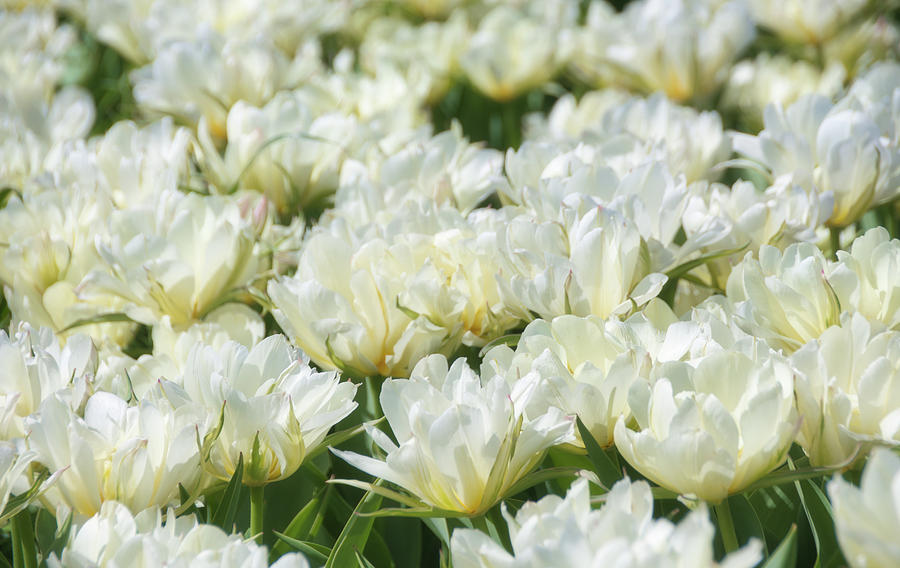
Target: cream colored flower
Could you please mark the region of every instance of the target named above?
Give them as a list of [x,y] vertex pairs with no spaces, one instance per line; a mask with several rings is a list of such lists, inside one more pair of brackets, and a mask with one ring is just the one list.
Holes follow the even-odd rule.
[[[715,112],[699,112],[689,107],[677,105],[660,93],[644,98],[637,97],[623,98],[622,93],[614,90],[588,92],[576,105],[571,94],[558,100],[544,124],[532,119],[531,128],[539,136],[531,135],[531,139],[540,140],[551,137],[559,140],[574,139],[597,145],[628,147],[630,142],[639,148],[634,154],[643,154],[645,158],[661,153],[671,172],[683,174],[689,183],[705,178],[710,179],[716,176],[710,169],[730,156],[731,142],[724,132],[720,115]],[[608,148],[604,153],[608,157],[614,157]]]
[[[262,568],[269,566],[267,549],[251,539],[246,541],[240,534],[227,534],[215,525],[199,523],[193,515],[175,518],[174,510],[169,509],[164,522],[160,510],[156,508],[134,513],[121,503],[110,501],[103,504],[98,512],[74,529],[60,557],[52,556],[48,559],[48,565],[54,568],[86,568],[96,566],[112,568],[165,566],[176,568],[224,568],[233,567]],[[288,553],[271,565],[275,568],[308,568],[308,563],[300,553]]]
[[427,99],[432,104],[439,103],[460,73],[459,58],[466,48],[471,32],[464,13],[456,10],[444,21],[425,22],[420,25],[413,25],[405,20],[394,17],[380,18],[368,26],[359,49],[360,66],[371,74],[376,74],[386,66],[394,67],[414,82],[418,82],[423,75],[429,85]]
[[20,324],[14,337],[9,337],[5,331],[0,331],[0,366],[4,371],[4,379],[0,388],[0,439],[7,440],[25,437],[24,419],[36,412],[43,400],[68,387],[84,392],[98,366],[98,353],[89,337],[82,335],[73,335],[61,346],[58,338],[49,329],[43,328],[36,330],[25,324]]
[[493,231],[482,231],[453,208],[410,202],[383,224],[375,223],[354,229],[339,217],[312,234],[305,244],[295,276],[271,281],[267,290],[276,308],[273,312],[283,331],[319,365],[359,376],[406,376],[418,360],[430,353],[450,354],[461,344],[482,345],[517,324],[518,318],[509,313],[501,299],[495,276],[498,269]]
[[[155,206],[118,211],[113,214],[110,223],[110,237],[97,245],[108,267],[105,271],[93,271],[81,285],[84,294],[90,298],[95,294],[113,294],[126,302],[125,310],[134,320],[154,325],[167,315],[173,328],[182,329],[208,316],[223,304],[240,299],[239,293],[257,278],[266,265],[254,249],[256,235],[250,219],[245,218],[234,199],[216,196],[186,195],[172,192],[162,195]],[[258,318],[247,313],[248,325]]]
[[766,245],[760,247],[758,260],[749,252],[740,264],[734,267],[727,283],[727,297],[736,304],[737,316],[756,334],[792,352],[808,341],[817,337],[827,328],[838,323],[841,311],[840,301],[827,276],[827,262],[819,249],[808,243],[790,245],[783,253],[774,247]]
[[748,5],[753,16],[762,27],[768,28],[787,41],[812,44],[822,44],[832,37],[854,18],[867,4],[867,0],[751,0]]
[[796,397],[801,419],[798,441],[810,456],[810,461],[816,465],[832,465],[843,464],[863,450],[863,455],[870,442],[900,444],[900,331],[885,331],[880,324],[872,324],[859,313],[845,313],[840,325],[825,330],[819,338],[805,345],[792,356],[792,363],[796,369]]
[[641,473],[661,486],[714,504],[742,490],[782,464],[793,441],[798,418],[793,402],[793,382],[792,371],[786,360],[760,343],[748,355],[738,351],[722,351],[705,357],[694,367],[681,363],[670,363],[657,371],[655,382],[637,381],[629,394],[629,405],[636,422],[636,429],[629,428],[623,416],[615,426],[615,443],[623,457]]
[[741,134],[734,134],[734,144],[737,151],[762,164],[775,176],[791,175],[794,182],[807,189],[832,193],[834,201],[834,210],[828,222],[832,227],[841,228],[859,219],[868,209],[893,198],[898,190],[892,183],[896,144],[882,137],[879,127],[871,116],[863,111],[831,104],[825,97],[806,94],[786,109],[774,104],[767,106],[764,115],[765,129],[756,136]]
[[629,4],[621,14],[616,14],[603,3],[592,3],[588,12],[587,25],[582,33],[580,47],[574,57],[576,70],[593,82],[619,86],[645,93],[661,91],[676,102],[707,98],[725,81],[730,66],[756,35],[744,2],[713,0],[643,0]]
[[467,365],[464,359],[457,359],[449,369],[446,357],[431,354],[416,365],[409,379],[388,379],[383,386],[380,399],[385,416],[396,438],[396,444],[383,432],[374,428],[368,430],[374,441],[387,455],[384,461],[351,452],[332,449],[334,453],[359,469],[397,485],[435,508],[472,515],[481,515],[506,496],[512,486],[539,464],[547,448],[573,440],[573,421],[555,409],[534,418],[524,418],[521,408],[527,401],[512,399],[508,385],[502,377],[496,377],[485,383]]
[[163,193],[179,189],[188,183],[188,172],[190,132],[186,128],[176,127],[171,119],[166,118],[141,127],[130,121],[120,121],[113,125],[94,145],[96,166],[100,173],[101,182],[118,208],[126,208],[155,203]]
[[824,70],[807,61],[793,59],[787,56],[763,52],[754,59],[739,62],[732,68],[723,96],[722,105],[741,113],[740,120],[752,131],[759,131],[763,126],[763,113],[766,105],[773,103],[789,106],[800,97],[807,94],[816,93],[829,97],[836,97],[843,87],[847,73],[843,65],[832,63],[826,66]]
[[[495,347],[486,353],[481,368],[482,380],[489,381],[495,376],[503,377],[509,384],[515,398],[529,392],[524,410],[527,417],[539,417],[555,406],[568,414],[578,416],[601,446],[608,446],[613,444],[613,429],[619,416],[631,416],[627,404],[628,389],[637,378],[643,357],[608,329],[623,325],[616,320],[607,322],[593,316],[582,318],[564,315],[555,318],[551,321],[535,320],[525,328],[514,351],[505,345]],[[577,432],[574,447],[583,450],[584,444]]]
[[572,24],[577,13],[577,6],[571,2],[561,2],[557,5],[567,5],[571,21],[555,21],[531,17],[514,7],[501,5],[490,11],[481,21],[478,28],[471,37],[468,48],[460,57],[460,65],[470,81],[487,96],[498,101],[508,101],[549,81],[568,57],[565,47],[565,39],[561,32],[564,26]]
[[0,212],[0,276],[14,322],[27,322],[34,326],[45,326],[64,336],[77,332],[88,333],[100,343],[111,341],[117,344],[127,343],[133,335],[134,325],[127,323],[109,323],[92,325],[63,332],[71,325],[81,320],[121,310],[122,301],[108,294],[99,294],[89,299],[79,296],[77,286],[90,271],[102,268],[102,262],[94,246],[94,239],[106,236],[106,220],[112,210],[112,203],[103,192],[73,187],[46,190],[35,194],[27,193],[20,198],[16,195]]
[[336,199],[335,213],[353,221],[359,218],[359,224],[374,217],[367,209],[390,214],[402,202],[414,200],[433,201],[440,205],[449,203],[465,213],[474,209],[485,199],[507,185],[503,173],[503,154],[496,150],[484,148],[482,144],[471,143],[464,137],[459,123],[454,123],[450,129],[428,138],[414,140],[381,161],[371,161],[368,167],[358,162],[346,162],[341,173],[341,187]]
[[863,472],[859,487],[855,487],[838,476],[828,483],[827,489],[830,498],[838,541],[849,565],[854,568],[884,568],[895,566],[900,558],[900,547],[895,536],[900,528],[900,458],[889,450],[879,449],[874,452]]
[[828,279],[832,284],[843,309],[858,311],[871,320],[881,322],[893,329],[900,329],[900,282],[896,276],[900,271],[900,241],[891,238],[883,227],[875,227],[853,241],[849,253],[845,251],[837,251],[838,262],[831,264],[828,270]]
[[761,544],[755,539],[741,549],[726,556],[720,564],[715,561],[713,548],[714,528],[703,506],[691,512],[676,525],[667,519],[653,519],[653,499],[649,485],[643,481],[633,482],[624,478],[613,486],[600,510],[592,510],[587,480],[576,480],[563,498],[551,494],[536,502],[526,502],[514,517],[503,507],[513,549],[511,554],[485,534],[476,530],[462,529],[454,531],[451,543],[453,562],[459,568],[538,568],[548,566],[563,568],[600,568],[606,566],[635,567],[670,566],[682,568],[719,566],[733,568],[754,566],[761,559]]
[[296,471],[308,453],[320,444],[332,426],[348,415],[357,406],[353,399],[357,386],[341,379],[335,372],[315,372],[288,344],[283,336],[275,334],[249,349],[235,342],[229,342],[219,349],[197,345],[189,355],[181,382],[189,398],[204,407],[206,418],[202,427],[204,467],[215,477],[227,481],[233,476],[239,457],[243,456],[244,469],[242,481],[245,485],[258,486],[286,478]]
[[52,471],[67,468],[43,497],[53,509],[63,504],[83,518],[99,512],[102,502],[118,500],[136,512],[154,506],[161,507],[180,502],[179,484],[192,492],[199,482],[202,470],[196,442],[196,426],[201,420],[199,409],[191,404],[174,405],[167,399],[160,397],[144,398],[135,407],[111,393],[99,392],[87,399],[82,418],[59,395],[46,399],[37,413],[26,421],[28,447],[37,453],[37,461]]
[[340,169],[350,150],[347,143],[358,135],[359,128],[355,119],[337,111],[320,115],[308,106],[304,93],[297,91],[282,91],[258,107],[246,101],[237,101],[229,111],[225,123],[225,135],[228,141],[224,155],[220,155],[210,129],[215,126],[206,119],[200,121],[199,134],[202,166],[213,183],[223,192],[231,192],[235,187],[259,191],[271,200],[281,216],[291,216],[331,195],[337,188]]
[[134,71],[131,76],[135,100],[144,112],[152,116],[168,115],[195,128],[203,117],[213,137],[220,144],[226,137],[226,119],[228,111],[234,104],[242,100],[251,105],[262,105],[273,97],[278,91],[295,86],[319,68],[318,51],[313,49],[299,51],[294,58],[287,56],[265,39],[259,37],[251,39],[227,39],[208,31],[186,40],[172,41],[161,46],[155,58],[145,66]]
[[833,212],[833,199],[830,193],[821,194],[793,183],[790,176],[783,176],[761,193],[751,182],[739,180],[730,188],[719,184],[712,185],[707,193],[694,193],[686,204],[682,225],[689,241],[702,238],[714,230],[725,234],[721,239],[702,249],[706,253],[724,250],[740,251],[716,259],[694,270],[692,274],[699,277],[714,289],[724,289],[733,268],[748,251],[758,251],[762,245],[770,245],[781,249],[798,242],[816,243],[820,240],[816,230],[822,228]]
[[535,222],[529,215],[522,215],[510,221],[506,231],[498,235],[498,243],[505,263],[504,271],[499,278],[504,288],[505,302],[524,319],[533,319],[532,312],[545,319],[564,314],[584,316],[592,314],[602,318],[624,315],[641,306],[659,294],[666,280],[665,275],[654,272],[647,244],[633,224],[613,210],[597,205],[581,213],[577,210],[563,208],[560,221]]

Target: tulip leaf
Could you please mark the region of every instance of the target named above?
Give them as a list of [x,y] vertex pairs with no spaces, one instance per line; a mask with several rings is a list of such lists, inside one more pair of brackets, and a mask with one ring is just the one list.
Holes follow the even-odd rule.
[[376,494],[412,508],[417,508],[428,507],[425,503],[415,498],[398,492],[378,484],[374,484],[352,479],[333,479],[326,482],[345,485],[358,488]]
[[764,530],[755,510],[749,500],[742,494],[729,496],[728,500],[739,545],[743,546],[753,538],[759,539],[762,543],[764,548],[764,553],[768,553]]
[[415,508],[381,508],[375,511],[364,513],[360,513],[360,515],[372,518],[392,517],[415,518],[427,519],[438,518],[464,518],[469,516],[468,514],[456,511],[450,511],[428,506]]
[[[325,568],[330,568],[352,566],[355,562],[356,551],[364,549],[375,520],[366,514],[377,511],[380,507],[383,496],[370,490],[363,497],[357,505],[337,539],[325,565]],[[376,480],[375,486],[382,484],[383,480]]]
[[328,488],[326,487],[318,490],[307,503],[294,517],[282,533],[274,532],[280,540],[273,545],[272,552],[273,559],[278,557],[287,552],[287,547],[290,543],[287,539],[299,540],[308,538],[321,504],[323,500],[322,496]]
[[538,470],[524,476],[511,486],[507,492],[509,496],[515,495],[536,485],[562,477],[573,477],[577,476],[581,469],[576,467],[552,467]]
[[478,354],[479,357],[483,357],[494,347],[501,345],[505,345],[515,349],[521,337],[521,333],[516,333],[514,334],[508,334],[494,339],[483,346],[480,350]]
[[40,474],[26,491],[18,495],[11,497],[7,502],[5,507],[0,515],[0,525],[4,524],[28,506],[30,502],[42,494],[58,477],[59,473],[51,476],[45,471]]
[[91,317],[78,320],[64,328],[59,333],[63,333],[82,326],[102,323],[123,322],[137,323],[125,313],[115,312]]
[[320,563],[325,563],[333,550],[324,545],[312,542],[295,539],[277,531],[272,532],[279,540],[277,544],[283,544],[292,547],[301,552],[309,558]]
[[797,525],[792,525],[786,537],[776,549],[759,568],[794,568],[797,564]]
[[672,280],[679,278],[691,270],[714,260],[734,254],[742,251],[748,247],[750,243],[745,244],[745,245],[729,249],[717,251],[707,254],[685,262],[675,267],[668,270],[665,274]]
[[857,449],[848,459],[841,463],[833,466],[823,467],[795,468],[791,467],[780,469],[770,473],[758,481],[745,488],[744,493],[806,479],[819,478],[830,475],[843,470],[855,461],[859,453],[859,446]]
[[836,536],[831,507],[830,503],[818,485],[811,480],[806,479],[795,482],[801,502],[812,532],[817,552],[816,567],[827,568],[845,564]]
[[309,452],[304,459],[307,460],[314,458],[325,451],[329,447],[339,446],[342,443],[352,438],[365,431],[368,425],[373,427],[380,423],[384,417],[368,421],[363,423],[328,435],[323,440],[316,448]]
[[594,467],[594,471],[605,489],[609,491],[617,481],[622,478],[622,473],[606,453],[600,446],[584,424],[580,417],[576,417],[576,423],[578,431],[581,437],[588,455]]
[[355,552],[357,564],[360,568],[374,568],[374,565],[363,557],[358,550]]
[[241,453],[233,475],[227,485],[212,517],[211,523],[221,528],[227,532],[231,532],[237,512],[239,507],[241,494],[241,485],[243,473],[243,456]]

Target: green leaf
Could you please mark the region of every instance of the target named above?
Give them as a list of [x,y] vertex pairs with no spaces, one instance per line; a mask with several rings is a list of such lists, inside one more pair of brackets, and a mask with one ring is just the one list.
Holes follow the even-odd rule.
[[759,568],[794,568],[797,564],[797,525],[792,525],[786,537],[777,548]]
[[29,503],[40,495],[55,481],[61,472],[59,472],[51,477],[48,472],[44,471],[38,475],[28,490],[20,494],[10,498],[0,516],[0,525],[5,524],[7,520],[11,519],[27,507]]
[[124,313],[115,312],[117,313],[112,313],[104,314],[88,318],[80,319],[61,330],[60,333],[63,333],[72,329],[87,325],[103,323],[122,322],[138,323]]
[[820,478],[834,474],[843,470],[850,466],[857,458],[860,452],[860,446],[858,446],[852,455],[845,461],[835,465],[827,467],[796,468],[793,464],[791,466],[782,468],[768,474],[761,479],[747,487],[743,492],[746,493],[761,489],[805,479]]
[[812,480],[804,479],[795,482],[803,508],[810,526],[816,546],[817,554],[816,566],[824,568],[841,565],[845,563],[837,541],[830,503],[821,490]]
[[383,417],[378,419],[369,421],[328,435],[323,440],[315,449],[308,453],[304,460],[312,459],[327,450],[328,447],[338,446],[344,442],[358,435],[366,430],[367,425],[373,427],[380,423],[384,419]]
[[233,475],[226,487],[222,497],[212,517],[212,524],[218,526],[227,532],[231,532],[233,527],[235,518],[240,504],[241,490],[241,486],[243,471],[243,456],[241,453]]
[[393,517],[422,518],[420,519],[435,518],[459,518],[468,517],[468,514],[455,511],[449,511],[427,506],[416,508],[381,508],[375,511],[360,514],[364,516],[372,518]]
[[743,546],[753,538],[757,538],[762,542],[764,549],[764,553],[767,555],[766,541],[763,527],[750,501],[743,494],[737,494],[729,497],[728,500],[739,544]]
[[588,455],[593,465],[596,474],[606,490],[610,490],[615,483],[622,478],[623,474],[597,442],[579,417],[576,417],[576,424]]
[[[325,565],[325,568],[345,567],[354,565],[356,551],[364,549],[375,519],[365,514],[378,511],[383,499],[381,495],[370,491],[365,494],[358,504],[338,537]],[[383,480],[376,480],[375,485],[383,484]]]
[[749,242],[742,246],[720,251],[716,251],[685,262],[667,271],[666,274],[670,279],[676,279],[681,277],[693,269],[714,260],[737,253],[745,249],[749,246]]
[[446,518],[438,517],[432,517],[428,518],[423,518],[422,521],[431,531],[445,546],[449,547],[450,539],[450,532]]
[[285,535],[277,531],[272,532],[279,540],[276,546],[283,544],[294,548],[302,552],[309,558],[319,562],[326,562],[332,550],[326,546],[317,543],[306,541],[302,541]]
[[362,556],[358,550],[356,550],[355,553],[357,564],[359,568],[374,568],[373,564],[367,560]]
[[745,493],[753,506],[766,534],[768,549],[773,550],[783,541],[791,527],[797,523],[803,513],[801,503],[793,484],[780,485],[758,490],[751,493]]
[[340,484],[358,488],[370,493],[374,493],[411,508],[418,508],[429,507],[425,503],[411,496],[403,494],[385,487],[377,482],[375,484],[352,479],[332,479],[326,483]]
[[[300,540],[308,538],[311,529],[322,501],[321,496],[324,492],[326,488],[320,488],[307,503],[294,517],[282,533],[275,532],[276,535],[291,539]],[[272,549],[273,558],[276,558],[287,552],[287,547],[288,541],[282,539],[275,543]]]
[[515,495],[536,485],[562,477],[573,477],[577,476],[581,469],[576,467],[552,467],[538,470],[526,475],[510,487],[507,493],[509,496]]

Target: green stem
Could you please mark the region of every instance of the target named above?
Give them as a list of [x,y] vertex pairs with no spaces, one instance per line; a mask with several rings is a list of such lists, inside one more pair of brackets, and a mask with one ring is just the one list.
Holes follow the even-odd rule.
[[250,537],[262,544],[264,508],[264,495],[265,485],[250,486]]
[[366,395],[365,408],[366,416],[363,420],[374,420],[382,417],[383,413],[380,401],[380,395],[382,386],[385,379],[380,376],[375,376],[364,379],[364,383]]
[[736,551],[739,547],[734,524],[729,504],[726,497],[721,503],[714,506],[715,511],[726,554]]
[[35,538],[33,530],[32,519],[30,514],[27,509],[20,511],[12,520],[11,525],[13,552],[13,562],[15,568],[37,568],[37,554],[35,548]]
[[833,260],[837,260],[837,252],[840,247],[840,233],[841,229],[834,227],[830,227],[830,237],[831,255]]
[[517,149],[521,143],[522,128],[521,123],[521,117],[518,111],[518,99],[515,99],[507,101],[501,102],[502,112],[503,138],[503,147]]
[[509,532],[505,520],[502,515],[500,505],[496,505],[489,510],[486,515],[494,526],[498,537],[500,538],[501,544],[505,547],[508,552],[512,552],[512,545],[509,536]]
[[479,515],[481,516],[471,517],[471,521],[474,528],[482,532],[486,535],[490,536],[491,532],[487,522],[487,518],[486,515]]

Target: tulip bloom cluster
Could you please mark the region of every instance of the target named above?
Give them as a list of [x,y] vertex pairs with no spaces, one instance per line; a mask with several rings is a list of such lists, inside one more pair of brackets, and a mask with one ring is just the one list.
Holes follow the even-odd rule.
[[301,0],[49,0],[0,2],[0,552],[18,566],[369,566],[422,567],[789,566],[802,559],[825,566],[900,566],[900,191],[900,18],[892,3],[869,0]]

